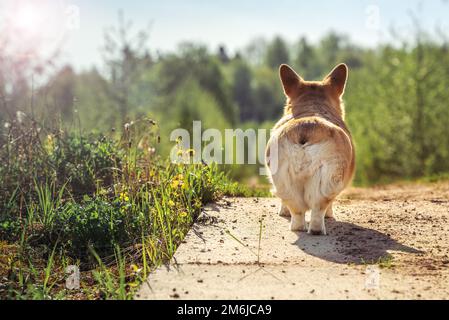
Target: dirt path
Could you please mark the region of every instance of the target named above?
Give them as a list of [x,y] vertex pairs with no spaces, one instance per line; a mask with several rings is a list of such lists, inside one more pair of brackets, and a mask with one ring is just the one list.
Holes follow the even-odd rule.
[[[227,199],[218,204],[209,206],[180,247],[171,266],[160,268],[149,277],[149,282],[143,286],[137,297],[141,299],[369,299],[449,299],[449,184],[392,186],[373,189],[349,189],[339,198],[335,210],[336,220],[326,220],[329,236],[311,236],[305,233],[294,233],[289,230],[289,220],[276,215],[278,204],[277,199]],[[264,228],[260,234],[260,219]]]

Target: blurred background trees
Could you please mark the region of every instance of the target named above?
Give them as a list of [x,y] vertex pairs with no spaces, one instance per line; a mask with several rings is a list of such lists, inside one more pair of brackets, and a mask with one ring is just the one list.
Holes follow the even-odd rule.
[[[103,46],[104,70],[95,69],[77,73],[68,65],[54,70],[54,59],[37,59],[28,55],[11,55],[9,40],[4,36],[0,37],[0,130],[4,131],[10,121],[17,121],[17,111],[34,116],[50,127],[62,125],[68,130],[109,132],[115,127],[118,131],[127,122],[140,116],[150,116],[159,122],[162,142],[160,152],[166,155],[171,146],[168,139],[170,131],[179,127],[191,129],[193,120],[203,120],[203,128],[269,128],[282,114],[285,100],[278,78],[278,68],[281,63],[290,63],[304,79],[318,80],[325,76],[337,63],[344,62],[350,66],[350,76],[345,98],[348,122],[356,141],[358,161],[356,183],[364,184],[447,174],[449,170],[449,89],[449,48],[447,38],[437,33],[428,35],[417,26],[414,39],[399,39],[395,45],[383,45],[373,49],[359,47],[344,35],[332,32],[314,43],[304,36],[291,44],[280,36],[269,39],[255,39],[239,52],[230,54],[223,44],[214,51],[196,43],[181,43],[174,52],[154,53],[148,49],[149,41],[146,32],[132,32],[132,25],[121,15],[118,26],[107,30]],[[234,167],[233,177],[245,178],[257,172]],[[32,80],[34,76],[46,80],[37,85]]]

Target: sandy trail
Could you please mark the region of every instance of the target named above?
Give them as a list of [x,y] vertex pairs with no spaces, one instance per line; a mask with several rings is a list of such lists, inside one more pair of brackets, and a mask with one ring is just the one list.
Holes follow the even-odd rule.
[[429,185],[408,185],[366,189],[350,189],[340,196],[334,210],[336,220],[326,220],[328,236],[313,236],[289,231],[289,219],[277,216],[278,200],[273,198],[238,198],[228,199],[207,207],[180,247],[171,265],[162,267],[149,276],[148,283],[143,285],[137,299],[402,299],[449,299],[449,183]]

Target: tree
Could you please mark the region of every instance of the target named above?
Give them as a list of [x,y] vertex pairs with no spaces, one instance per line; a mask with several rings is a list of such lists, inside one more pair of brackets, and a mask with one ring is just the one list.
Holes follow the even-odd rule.
[[100,131],[106,132],[114,128],[117,124],[121,124],[121,119],[117,119],[116,103],[104,88],[109,86],[108,81],[95,69],[76,75],[76,98],[75,107],[78,111],[81,128],[91,131]]
[[267,67],[258,68],[254,73],[254,90],[253,94],[254,100],[254,113],[253,119],[260,122],[267,120],[276,121],[282,114],[285,101],[285,97],[282,90],[277,69],[276,71]]
[[255,108],[252,95],[253,91],[251,85],[252,79],[252,75],[250,67],[246,63],[239,58],[234,64],[232,87],[233,98],[239,108],[240,114],[240,121],[255,120]]
[[297,50],[295,64],[297,69],[301,74],[302,77],[306,79],[315,79],[322,75],[323,69],[318,60],[317,54],[315,48],[311,45],[310,45],[305,37],[302,37],[299,41],[297,46]]
[[286,43],[280,36],[276,36],[270,44],[268,45],[265,59],[266,61],[266,65],[274,69],[278,69],[281,64],[289,64],[289,51]]
[[140,80],[143,71],[147,68],[151,66],[152,61],[150,56],[146,47],[148,38],[147,32],[143,30],[136,33],[132,33],[132,23],[125,20],[123,13],[120,10],[118,24],[117,28],[112,27],[107,30],[104,37],[104,42],[103,55],[108,74],[108,85],[105,89],[107,93],[115,103],[122,124],[126,122],[130,109],[136,106],[130,106],[130,95],[132,87]]
[[[47,95],[51,98],[46,100],[47,106],[41,106],[45,109],[51,113],[49,114],[60,114],[63,121],[67,122],[72,120],[74,109],[75,96],[76,84],[76,75],[73,70],[70,66],[64,66],[50,81],[48,87],[48,91]],[[48,110],[49,106],[53,106],[52,110]]]
[[342,49],[346,46],[348,40],[346,36],[338,34],[334,32],[330,32],[330,33],[323,37],[320,42],[319,48],[321,57],[322,57],[323,65],[326,69],[326,70],[334,66],[339,63],[338,58],[340,54]]
[[170,97],[175,95],[176,91],[187,81],[194,79],[198,82],[201,88],[211,94],[219,105],[227,121],[232,124],[236,123],[238,116],[236,108],[232,100],[231,89],[223,73],[221,65],[216,56],[209,54],[206,48],[202,46],[197,46],[190,43],[185,43],[179,46],[178,54],[172,54],[162,57],[157,66],[158,72],[156,87],[158,95],[166,96],[169,104],[171,100]]
[[226,47],[224,45],[220,45],[218,49],[218,54],[217,54],[219,59],[221,63],[226,64],[230,61],[227,51]]
[[173,145],[169,140],[171,132],[175,129],[182,128],[188,130],[192,138],[192,131],[193,121],[201,121],[202,130],[210,129],[217,129],[224,133],[224,129],[231,127],[227,122],[220,105],[213,95],[209,92],[204,90],[195,78],[191,78],[183,81],[169,97],[170,103],[168,104],[163,101],[164,107],[155,110],[154,116],[158,119],[161,124],[160,128],[161,132],[161,139],[160,152],[164,155],[168,155]]
[[254,38],[244,49],[243,54],[238,54],[239,56],[243,56],[244,58],[250,65],[255,66],[259,66],[263,64],[264,64],[266,55],[267,47],[268,46],[266,40],[263,38]]

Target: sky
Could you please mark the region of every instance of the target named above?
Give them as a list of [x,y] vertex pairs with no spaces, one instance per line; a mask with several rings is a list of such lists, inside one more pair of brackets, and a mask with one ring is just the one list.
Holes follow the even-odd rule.
[[174,51],[181,41],[192,41],[204,44],[213,50],[223,43],[231,53],[244,47],[253,39],[260,37],[269,39],[276,35],[280,35],[290,42],[296,41],[303,35],[313,42],[319,41],[320,37],[332,30],[348,35],[352,41],[360,45],[373,47],[380,43],[390,41],[390,31],[392,27],[405,34],[411,25],[410,11],[415,13],[425,29],[432,30],[438,25],[444,30],[449,30],[449,0],[324,0],[309,1],[294,0],[260,1],[254,0],[179,0],[163,1],[148,0],[144,1],[130,0],[0,0],[0,26],[8,17],[17,23],[22,31],[22,36],[26,39],[25,33],[34,33],[47,36],[48,47],[55,43],[62,43],[63,53],[59,59],[75,66],[76,70],[87,69],[94,65],[101,66],[101,50],[105,28],[117,24],[119,10],[123,10],[126,18],[133,21],[134,30],[146,29],[149,33],[148,46],[152,52],[159,51]]

